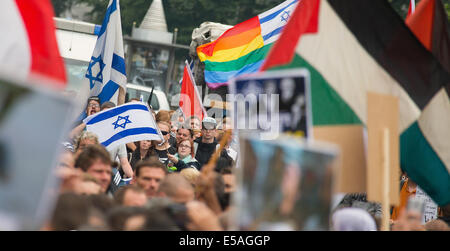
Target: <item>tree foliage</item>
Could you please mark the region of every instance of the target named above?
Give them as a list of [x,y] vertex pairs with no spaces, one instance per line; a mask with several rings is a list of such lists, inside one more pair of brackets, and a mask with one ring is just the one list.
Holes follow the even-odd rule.
[[[234,25],[253,17],[273,7],[285,0],[182,0],[164,0],[163,3],[169,31],[172,31],[178,27],[178,39],[177,43],[189,45],[193,29],[199,27],[201,23],[208,21],[221,23],[230,25]],[[120,0],[123,33],[130,35],[134,22],[139,26],[153,0]],[[52,0],[56,15],[59,15],[76,3],[85,3],[93,8],[89,15],[89,20],[83,20],[101,25],[109,0]],[[408,10],[409,0],[389,0],[390,4],[403,19],[405,18]],[[450,20],[450,5],[449,0],[443,0],[443,2]],[[420,0],[416,0],[417,5]]]

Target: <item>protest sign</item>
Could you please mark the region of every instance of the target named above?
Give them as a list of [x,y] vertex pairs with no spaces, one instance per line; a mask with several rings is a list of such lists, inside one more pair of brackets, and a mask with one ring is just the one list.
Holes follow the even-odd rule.
[[281,133],[287,133],[303,137],[308,139],[312,138],[312,122],[310,88],[310,77],[308,69],[298,69],[263,72],[244,76],[230,80],[229,93],[227,96],[227,101],[233,104],[233,116],[235,120],[235,128],[245,132],[250,131],[254,132],[259,131],[262,139],[274,139]]
[[[62,147],[63,135],[67,135],[70,123],[69,118],[72,107],[70,102],[59,95],[33,87],[0,77],[0,84],[0,204],[0,230],[36,230],[52,211],[54,202],[58,191],[57,187],[58,181],[54,172],[57,162],[57,157]],[[4,224],[4,219],[8,219],[8,224]]]
[[238,172],[239,181],[237,190],[236,203],[238,210],[236,221],[240,230],[328,230],[332,188],[332,165],[338,153],[338,149],[327,144],[308,143],[288,137],[282,137],[276,141],[267,141],[258,139],[254,137],[241,137],[241,167]]
[[424,224],[437,218],[438,205],[418,186],[417,185],[415,197],[420,200],[424,202],[424,213],[422,216],[422,223]]

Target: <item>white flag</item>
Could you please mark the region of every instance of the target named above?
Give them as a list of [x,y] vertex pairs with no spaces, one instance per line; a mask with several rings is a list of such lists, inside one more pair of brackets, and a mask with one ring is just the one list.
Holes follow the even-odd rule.
[[132,103],[129,103],[109,109],[103,111],[90,116],[83,120],[86,125],[86,130],[95,133],[98,137],[100,143],[108,149],[111,149],[121,144],[143,140],[154,140],[163,141],[163,138],[146,103],[136,102]]

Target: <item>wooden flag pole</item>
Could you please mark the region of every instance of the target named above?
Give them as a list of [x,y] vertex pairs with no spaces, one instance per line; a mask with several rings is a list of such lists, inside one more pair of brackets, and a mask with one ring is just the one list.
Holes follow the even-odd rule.
[[384,127],[382,135],[382,160],[383,165],[382,169],[383,179],[383,191],[382,210],[383,214],[382,223],[382,231],[389,231],[390,211],[390,200],[389,196],[390,186],[390,151],[389,146],[390,148],[389,135],[389,129]]

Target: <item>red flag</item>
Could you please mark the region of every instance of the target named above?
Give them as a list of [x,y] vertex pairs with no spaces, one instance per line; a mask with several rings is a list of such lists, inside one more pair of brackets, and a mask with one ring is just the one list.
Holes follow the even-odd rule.
[[0,11],[1,15],[0,30],[3,35],[0,44],[0,67],[4,72],[13,74],[18,78],[23,80],[30,79],[43,79],[41,83],[46,84],[59,89],[63,89],[66,85],[66,76],[64,63],[59,51],[56,39],[54,20],[53,19],[54,14],[52,5],[50,0],[16,0],[12,1],[1,1],[0,7],[3,7]]
[[193,77],[187,62],[184,70],[180,99],[179,105],[183,112],[186,118],[190,117],[190,116],[194,115],[203,120],[203,117],[206,112],[202,104],[201,98],[198,91]]
[[406,24],[426,48],[438,59],[442,66],[450,72],[450,27],[443,3],[439,0],[422,0],[417,6],[415,13],[406,19]]
[[410,3],[408,11],[407,18],[413,14],[415,10],[415,0],[410,0]]

